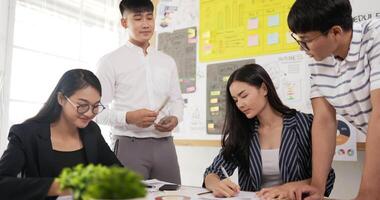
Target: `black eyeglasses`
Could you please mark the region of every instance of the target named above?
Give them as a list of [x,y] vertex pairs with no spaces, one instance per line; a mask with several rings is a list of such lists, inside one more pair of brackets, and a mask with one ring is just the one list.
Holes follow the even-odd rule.
[[291,32],[291,37],[300,45],[302,49],[306,51],[310,51],[310,49],[307,45],[307,43],[309,43],[323,35],[325,35],[330,31],[328,30],[324,32],[323,32],[315,37],[311,39],[310,39],[307,41],[303,41],[296,35],[298,34],[292,33]]
[[102,112],[105,108],[105,106],[100,103],[98,104],[93,105],[87,104],[80,104],[78,105],[74,103],[66,96],[64,96],[70,104],[74,106],[77,110],[77,113],[80,114],[84,114],[89,111],[92,106],[92,113],[96,115]]

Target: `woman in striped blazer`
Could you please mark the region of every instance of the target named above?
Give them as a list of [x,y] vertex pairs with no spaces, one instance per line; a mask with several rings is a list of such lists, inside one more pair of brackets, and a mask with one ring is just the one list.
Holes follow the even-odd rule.
[[[212,191],[216,197],[228,197],[236,195],[240,190],[247,191],[258,191],[258,195],[264,199],[295,199],[294,190],[301,185],[309,184],[312,173],[311,127],[313,118],[312,114],[304,114],[288,107],[283,104],[277,94],[273,83],[264,68],[256,64],[248,64],[233,72],[227,83],[226,92],[226,115],[222,135],[222,149],[213,162],[206,170],[204,176],[204,187]],[[335,176],[333,169],[331,169],[327,182],[325,196],[329,195],[333,187]],[[226,175],[231,176],[237,167],[239,184],[233,183]]]

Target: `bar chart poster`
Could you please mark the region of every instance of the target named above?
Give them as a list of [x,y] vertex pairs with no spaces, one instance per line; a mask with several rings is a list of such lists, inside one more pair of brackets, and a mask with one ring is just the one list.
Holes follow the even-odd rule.
[[226,85],[230,75],[237,69],[243,66],[243,65],[255,63],[255,59],[250,59],[248,60],[242,60],[238,61],[213,64],[208,65],[207,68],[207,114],[206,118],[207,122],[207,134],[221,134],[224,122],[225,114]]
[[196,91],[196,52],[197,34],[197,30],[194,26],[189,28],[181,29],[170,32],[166,32],[158,34],[158,50],[162,51],[167,54],[171,56],[175,61],[177,65],[180,85],[182,93],[192,93]]
[[217,0],[200,0],[200,46],[199,50],[200,62],[218,61],[239,58],[248,58],[257,55],[265,55],[277,53],[281,53],[299,50],[298,43],[291,37],[291,33],[287,25],[287,16],[289,11],[295,0],[227,0],[223,1]]

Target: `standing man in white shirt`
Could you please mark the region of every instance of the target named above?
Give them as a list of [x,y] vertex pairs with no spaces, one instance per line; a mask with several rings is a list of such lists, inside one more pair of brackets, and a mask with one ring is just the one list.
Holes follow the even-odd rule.
[[153,13],[154,7],[150,0],[122,0],[119,6],[122,17],[121,25],[129,31],[129,40],[125,45],[106,55],[99,60],[97,74],[101,82],[103,95],[101,102],[109,108],[97,117],[97,122],[112,126],[111,133],[115,153],[124,166],[140,173],[146,179],[156,179],[181,184],[178,161],[171,132],[182,118],[184,105],[180,89],[176,64],[174,60],[169,56],[152,48],[149,42],[154,32],[155,25]]

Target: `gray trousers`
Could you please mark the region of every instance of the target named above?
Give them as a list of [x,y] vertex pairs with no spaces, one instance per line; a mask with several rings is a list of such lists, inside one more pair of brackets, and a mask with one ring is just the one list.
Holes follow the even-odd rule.
[[114,144],[114,151],[117,157],[124,166],[132,170],[141,174],[146,179],[156,179],[173,183],[181,184],[180,171],[176,152],[172,137],[158,138],[139,138],[124,136],[116,136],[112,136]]

